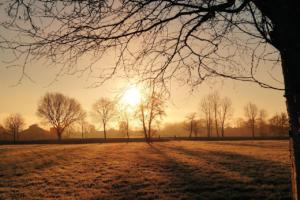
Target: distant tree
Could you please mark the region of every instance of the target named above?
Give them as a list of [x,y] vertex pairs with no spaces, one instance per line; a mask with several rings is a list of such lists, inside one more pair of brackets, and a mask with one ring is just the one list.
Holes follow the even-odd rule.
[[93,104],[92,108],[92,112],[95,117],[102,122],[103,131],[105,141],[107,138],[107,126],[108,124],[116,115],[117,114],[115,106],[115,102],[114,102],[108,98],[101,98]]
[[164,125],[159,133],[163,136],[175,136],[173,135],[180,136],[185,136],[189,134],[189,130],[187,130],[186,122],[185,121],[183,122],[178,122],[168,123],[164,123]]
[[37,115],[43,120],[49,124],[52,125],[55,130],[59,140],[61,140],[63,134],[66,129],[75,123],[83,119],[86,115],[81,106],[79,102],[72,98],[70,98],[60,93],[46,93],[42,98],[38,104]]
[[221,136],[224,137],[225,129],[225,125],[229,117],[232,115],[233,111],[232,104],[231,100],[227,97],[224,97],[224,98],[220,100],[220,107],[218,115],[219,115],[221,131]]
[[119,121],[119,130],[120,132],[125,134],[128,140],[129,138],[129,121],[127,120],[125,121],[124,119],[123,121]]
[[15,143],[18,137],[18,135],[21,130],[25,124],[23,117],[19,114],[11,114],[5,119],[4,123],[4,127],[11,135],[12,133],[13,138],[13,142]]
[[260,109],[258,113],[258,126],[259,134],[262,136],[266,134],[267,130],[267,124],[266,120],[267,116],[268,115],[266,110],[262,109]]
[[210,102],[210,104],[212,108],[211,107],[213,114],[214,122],[216,134],[217,137],[219,137],[219,117],[218,115],[220,111],[219,112],[220,108],[221,99],[219,93],[220,92],[215,91],[215,92],[209,94],[207,97]]
[[90,133],[90,127],[91,125],[87,122],[85,118],[82,118],[79,122],[80,130],[82,139],[87,136],[86,135],[89,131]]
[[119,128],[120,132],[124,133],[129,140],[130,121],[132,118],[132,116],[134,113],[132,106],[128,105],[121,105],[120,104],[118,113],[119,115]]
[[142,98],[137,110],[136,114],[138,118],[142,124],[144,136],[147,142],[151,142],[151,138],[153,134],[153,124],[158,123],[162,118],[162,117],[166,115],[165,111],[166,101],[165,96],[164,98],[163,92],[159,91],[155,91],[155,87],[151,84],[151,89],[147,91],[143,94],[143,98]]
[[240,117],[236,119],[235,122],[235,126],[238,128],[244,128],[246,124],[245,120],[242,118]]
[[201,120],[195,120],[193,124],[193,133],[195,137],[198,137],[198,135],[201,129]]
[[64,137],[67,138],[71,138],[75,136],[76,134],[77,128],[75,123],[74,123],[69,126],[65,128],[64,133]]
[[212,104],[209,98],[206,97],[202,98],[202,99],[200,103],[200,107],[201,113],[202,111],[205,117],[206,125],[207,134],[207,137],[210,137],[211,136],[212,124],[212,114],[213,116]]
[[0,133],[4,133],[5,131],[5,127],[4,129],[3,125],[0,124]]
[[87,123],[85,127],[85,137],[87,137],[87,134],[91,134],[96,132],[96,129],[94,125],[89,123]]
[[250,102],[244,107],[244,112],[249,124],[249,125],[251,129],[252,137],[255,137],[255,133],[256,123],[258,113],[258,109],[256,105]]
[[276,135],[280,136],[284,135],[288,135],[288,130],[289,126],[287,114],[283,112],[279,114],[277,113],[271,118],[269,120],[270,132]]
[[189,137],[191,138],[193,133],[196,131],[193,129],[197,128],[196,122],[197,123],[196,119],[197,115],[194,111],[193,113],[188,114],[186,117],[187,123],[187,127],[189,131]]

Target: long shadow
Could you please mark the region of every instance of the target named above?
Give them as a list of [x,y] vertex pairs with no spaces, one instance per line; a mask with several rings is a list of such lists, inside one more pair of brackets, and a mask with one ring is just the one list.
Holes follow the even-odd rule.
[[[254,157],[227,152],[195,151],[190,150],[180,147],[169,147],[157,144],[155,145],[150,145],[153,150],[165,158],[166,162],[161,164],[166,168],[171,168],[172,170],[168,174],[173,184],[169,185],[178,189],[187,194],[193,194],[192,197],[196,197],[198,199],[290,199],[290,176],[288,166],[268,160],[262,160]],[[204,159],[213,166],[224,168],[221,171],[212,169],[207,170],[208,166],[196,167],[183,162],[169,156],[166,152],[171,152],[174,151],[189,156],[193,156],[195,159],[200,161]],[[242,176],[249,177],[248,181],[230,178],[226,173],[234,172],[238,173]],[[186,183],[182,189],[177,183]]]
[[[281,145],[275,144],[265,144],[263,145],[259,143],[257,144],[258,143],[253,143],[237,141],[225,142],[227,141],[220,141],[218,142],[210,142],[210,144],[225,145],[230,146],[247,147],[254,147],[267,149],[274,148],[279,149],[283,149],[285,148]],[[286,147],[287,150],[288,146],[288,144]]]

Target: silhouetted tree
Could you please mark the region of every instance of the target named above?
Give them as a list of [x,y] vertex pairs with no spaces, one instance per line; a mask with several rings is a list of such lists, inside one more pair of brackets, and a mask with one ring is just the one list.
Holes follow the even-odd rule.
[[4,123],[4,127],[11,135],[12,133],[13,138],[13,142],[15,143],[18,137],[18,135],[21,130],[25,124],[23,117],[19,114],[11,114],[5,119]]
[[153,134],[153,124],[155,123],[159,123],[158,119],[159,120],[163,119],[161,118],[166,115],[165,111],[166,101],[165,97],[161,91],[155,91],[155,89],[154,85],[150,85],[151,88],[145,91],[141,100],[140,104],[138,105],[137,116],[140,121],[141,121],[143,129],[144,136],[147,142],[151,142],[151,138]]
[[207,96],[203,98],[202,99],[200,103],[200,109],[203,113],[204,114],[206,123],[207,137],[210,137],[211,136],[212,124],[212,117],[213,113],[212,108],[212,104],[209,98]]
[[119,121],[119,131],[125,135],[126,135],[127,139],[129,139],[129,122],[127,121]]
[[66,129],[75,123],[83,119],[86,115],[81,106],[79,102],[72,98],[70,98],[60,93],[46,93],[42,98],[38,104],[37,115],[50,125],[52,125],[55,130],[59,140],[61,140],[63,134]]
[[197,114],[194,112],[189,114],[186,117],[187,122],[188,126],[187,127],[189,131],[189,137],[191,138],[193,133],[196,131],[194,129],[196,128],[197,130],[197,126],[196,123],[197,123],[196,118]]
[[82,140],[85,136],[86,138],[86,135],[89,131],[90,133],[90,127],[91,125],[87,122],[85,118],[82,118],[79,122],[80,129],[81,135]]
[[[287,100],[287,108],[290,120],[291,134],[291,154],[293,171],[292,175],[293,187],[293,195],[296,200],[300,191],[300,158],[300,136],[299,132],[300,122],[300,93],[299,74],[300,35],[298,15],[299,1],[295,0],[221,0],[180,1],[176,0],[106,1],[102,0],[96,1],[85,0],[79,1],[71,1],[67,0],[57,1],[37,0],[27,1],[11,0],[3,3],[11,20],[3,25],[11,30],[18,30],[22,37],[14,37],[10,34],[12,38],[9,44],[0,43],[3,47],[12,49],[18,58],[26,58],[25,63],[30,60],[29,56],[44,56],[51,57],[53,61],[58,62],[63,58],[67,58],[69,62],[76,62],[78,57],[93,52],[96,60],[110,50],[117,47],[119,54],[117,64],[109,73],[102,76],[104,80],[116,72],[120,64],[133,68],[128,63],[128,58],[133,58],[137,67],[140,67],[144,60],[145,67],[141,74],[151,73],[153,77],[163,80],[177,75],[178,70],[193,85],[200,83],[204,80],[215,75],[242,81],[254,81],[263,87],[276,88],[258,80],[255,76],[255,68],[260,61],[277,61],[276,56],[280,57],[285,85],[285,96]],[[253,51],[248,54],[252,57],[251,70],[235,70],[243,66],[241,62],[232,62],[239,59],[238,53],[240,49]],[[132,55],[131,44],[138,41],[142,45],[138,55]],[[223,51],[229,46],[234,49],[230,51]],[[146,58],[153,62],[145,62]],[[242,74],[242,72],[249,72],[249,74]],[[26,72],[23,68],[25,78]],[[89,70],[90,66],[84,69]]]
[[250,102],[244,107],[244,111],[245,115],[248,120],[249,125],[251,129],[252,137],[255,137],[255,133],[256,123],[258,113],[258,109],[256,105]]
[[235,122],[235,126],[238,128],[244,128],[246,125],[246,123],[244,119],[240,117],[236,119]]
[[195,120],[193,124],[193,133],[195,137],[198,137],[198,135],[201,129],[201,120]]
[[267,111],[263,109],[260,109],[258,113],[258,124],[259,134],[262,136],[266,134],[267,130],[267,124],[266,120],[267,116]]
[[208,98],[208,99],[211,103],[212,109],[214,120],[216,135],[218,138],[219,136],[219,117],[218,115],[220,111],[219,112],[220,108],[220,101],[221,99],[219,94],[216,90],[215,92],[209,94],[207,98]]
[[133,106],[127,105],[120,105],[119,112],[118,111],[119,117],[119,130],[125,134],[127,138],[128,139],[129,139],[130,121],[132,118],[133,113],[134,111],[132,107]]
[[115,102],[107,98],[101,98],[93,104],[92,109],[93,115],[100,120],[101,120],[103,128],[104,138],[106,141],[107,137],[107,131],[106,133],[108,123],[116,116],[116,113]]
[[5,128],[0,124],[0,134],[5,132]]
[[286,114],[286,113],[282,112],[284,113],[277,114],[277,113],[271,118],[269,120],[270,131],[274,134],[280,136],[288,135],[288,118]]
[[222,137],[224,137],[225,129],[225,125],[228,119],[232,114],[233,111],[232,104],[231,100],[227,97],[225,97],[221,99],[220,104],[219,115],[220,121],[221,133]]

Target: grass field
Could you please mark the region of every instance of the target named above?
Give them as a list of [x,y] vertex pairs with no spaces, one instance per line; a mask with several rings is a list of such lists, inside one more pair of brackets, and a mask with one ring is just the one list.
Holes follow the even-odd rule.
[[265,199],[290,199],[290,179],[288,141],[236,141],[232,142],[226,141],[220,142],[212,141],[208,142],[194,141],[173,141],[169,142],[158,142],[150,145],[143,143],[80,144],[74,145],[0,145],[0,199],[122,199],[126,200],[137,199]]

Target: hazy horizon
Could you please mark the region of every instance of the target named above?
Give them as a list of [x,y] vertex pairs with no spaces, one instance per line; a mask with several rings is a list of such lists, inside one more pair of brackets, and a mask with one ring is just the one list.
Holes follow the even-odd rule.
[[[40,120],[36,115],[37,105],[42,96],[47,92],[60,92],[76,99],[82,104],[83,109],[88,112],[88,121],[96,125],[99,129],[99,125],[90,117],[90,111],[93,103],[98,99],[102,97],[107,97],[112,98],[118,94],[121,89],[125,87],[129,83],[124,79],[120,80],[113,78],[102,85],[95,88],[88,87],[90,82],[83,78],[79,78],[75,76],[66,76],[61,77],[56,81],[51,84],[51,78],[56,74],[43,72],[33,71],[31,78],[36,82],[34,83],[24,79],[21,84],[13,86],[18,80],[18,75],[21,71],[3,68],[0,69],[0,79],[1,81],[0,88],[3,94],[0,106],[0,125],[6,116],[12,113],[19,113],[25,118],[26,126],[36,123],[40,124]],[[173,82],[170,88],[171,95],[167,105],[166,114],[167,114],[162,123],[170,123],[183,121],[188,113],[195,112],[200,113],[199,104],[202,97],[213,91],[219,91],[220,95],[229,97],[232,101],[234,112],[232,119],[244,117],[244,113],[243,108],[246,103],[251,102],[255,103],[259,109],[264,109],[268,112],[268,117],[276,113],[282,112],[286,112],[285,103],[282,91],[263,88],[254,83],[249,83],[245,82],[228,80],[218,78],[211,82],[206,82],[198,86],[195,90],[191,92],[192,88],[186,85],[180,86],[178,82]]]

